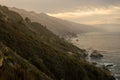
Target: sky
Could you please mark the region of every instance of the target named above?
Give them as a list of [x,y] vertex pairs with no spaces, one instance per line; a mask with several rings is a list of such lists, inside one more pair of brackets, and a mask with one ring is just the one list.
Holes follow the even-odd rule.
[[16,7],[22,9],[28,10],[30,11],[34,11],[38,13],[39,13],[43,12],[48,14],[48,15],[63,19],[68,20],[79,23],[92,25],[101,24],[120,24],[119,21],[120,23],[120,0],[0,0],[0,3],[1,5],[5,5],[11,7]]

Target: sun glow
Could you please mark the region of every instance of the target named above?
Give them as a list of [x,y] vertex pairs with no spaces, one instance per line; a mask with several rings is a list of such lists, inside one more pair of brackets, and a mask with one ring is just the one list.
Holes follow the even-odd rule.
[[83,17],[89,16],[98,15],[105,15],[109,14],[114,10],[110,9],[101,9],[103,8],[100,9],[96,8],[93,10],[94,9],[85,11],[79,10],[78,10],[71,12],[66,12],[53,14],[49,14],[49,15],[60,18],[65,18],[63,19],[70,18]]
[[92,24],[107,23],[113,23],[116,21],[113,19],[120,17],[120,7],[112,6],[108,8],[94,8],[87,10],[79,10],[68,12],[58,13],[54,13],[52,14],[48,13],[49,15],[55,17],[64,19],[69,20],[74,20],[75,22],[75,20],[81,23],[81,22],[87,24]]

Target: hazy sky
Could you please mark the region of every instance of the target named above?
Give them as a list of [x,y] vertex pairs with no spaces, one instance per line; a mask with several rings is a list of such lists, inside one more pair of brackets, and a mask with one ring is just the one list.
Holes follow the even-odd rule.
[[0,3],[11,7],[15,7],[24,9],[29,10],[31,10],[37,12],[44,12],[49,14],[49,15],[64,19],[69,20],[80,23],[89,24],[102,24],[106,23],[111,24],[111,23],[115,24],[119,24],[120,20],[120,0],[0,0]]

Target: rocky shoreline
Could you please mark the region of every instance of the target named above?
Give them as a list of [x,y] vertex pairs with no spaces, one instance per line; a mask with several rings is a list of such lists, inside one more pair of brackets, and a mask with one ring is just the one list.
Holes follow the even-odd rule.
[[[98,39],[96,40],[96,38],[99,38],[99,39],[104,41],[102,38],[102,37],[97,36],[93,34],[94,38],[92,40],[91,37],[90,38],[89,34],[87,35],[79,35],[75,38],[70,39],[70,43],[71,41],[72,43],[80,48],[84,48],[82,49],[86,50],[85,55],[86,55],[85,57],[87,61],[94,65],[98,67],[103,67],[101,68],[107,69],[111,72],[116,79],[116,80],[120,80],[120,71],[119,73],[120,68],[119,61],[117,63],[116,60],[119,60],[119,51],[117,53],[116,49],[115,51],[116,47],[111,49],[112,45],[108,45],[111,43],[109,42],[104,43],[106,44],[108,46],[103,46],[100,44],[104,44],[101,42],[98,44],[94,43],[94,41],[99,41],[98,40]],[[106,36],[108,35],[102,35],[105,36],[105,40],[106,40]],[[90,41],[88,40],[89,38],[90,40]],[[92,57],[91,55],[92,53]],[[118,56],[116,56],[117,54]],[[108,37],[107,38],[108,40]],[[114,57],[111,57],[112,56]]]
[[[112,68],[114,68],[115,65],[114,63],[101,63],[96,61],[95,60],[99,60],[102,59],[104,56],[102,54],[103,51],[93,50],[93,49],[86,50],[85,55],[86,55],[86,59],[89,62],[93,65],[97,67],[102,68],[103,70],[108,71],[111,74],[113,75],[114,78],[115,78],[115,80],[119,80],[116,78],[115,74],[112,73],[111,70]],[[94,61],[93,60],[94,60]]]

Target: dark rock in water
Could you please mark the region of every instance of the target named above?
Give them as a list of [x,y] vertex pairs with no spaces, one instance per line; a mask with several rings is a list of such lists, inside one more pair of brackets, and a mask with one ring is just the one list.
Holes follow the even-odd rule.
[[114,65],[112,64],[108,65],[105,67],[112,67]]
[[120,80],[120,76],[115,76],[116,78],[116,80]]
[[88,52],[84,49],[81,51],[85,54],[81,54],[83,55],[81,56],[85,58],[88,57]]
[[95,50],[91,53],[90,57],[93,58],[102,58],[104,56],[98,52],[100,51]]
[[93,65],[97,65],[97,62],[92,62]]
[[109,68],[113,68],[115,65],[112,63],[104,63],[104,65],[103,66],[109,69]]
[[113,76],[112,75],[111,80],[115,80],[117,79]]

